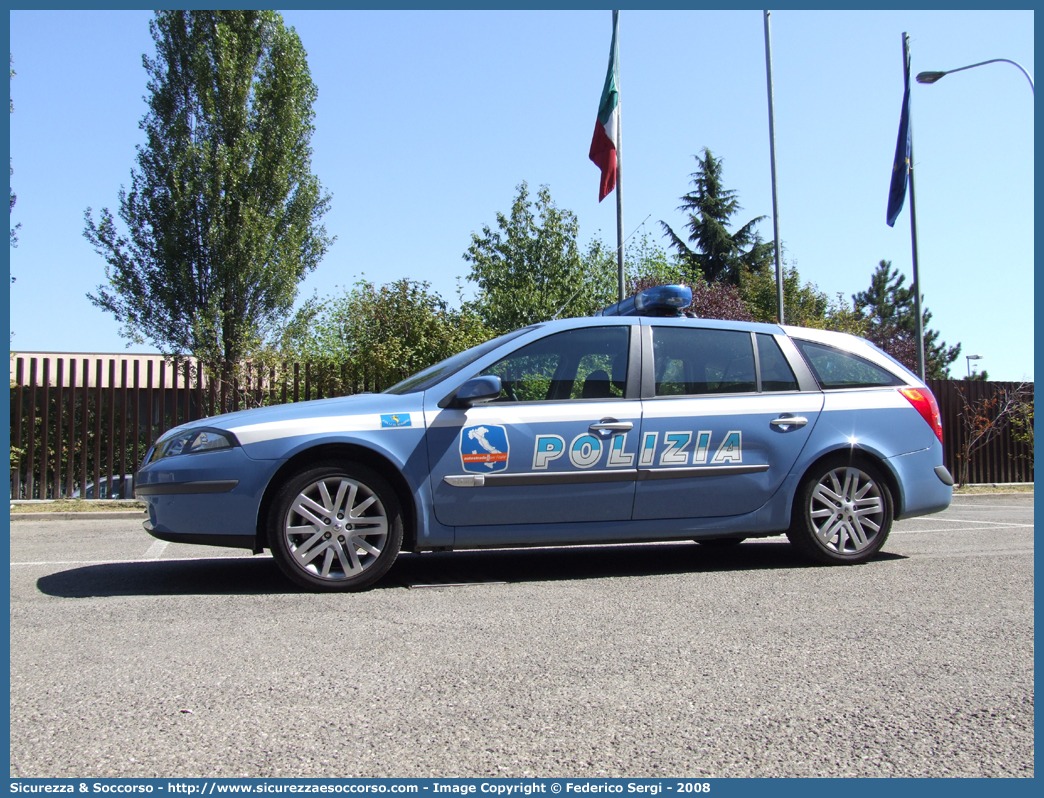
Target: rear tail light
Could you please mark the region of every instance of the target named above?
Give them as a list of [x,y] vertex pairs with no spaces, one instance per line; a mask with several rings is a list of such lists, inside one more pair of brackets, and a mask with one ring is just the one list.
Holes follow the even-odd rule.
[[930,426],[941,443],[943,440],[943,434],[940,411],[936,399],[930,390],[926,388],[902,388],[898,391],[908,400]]

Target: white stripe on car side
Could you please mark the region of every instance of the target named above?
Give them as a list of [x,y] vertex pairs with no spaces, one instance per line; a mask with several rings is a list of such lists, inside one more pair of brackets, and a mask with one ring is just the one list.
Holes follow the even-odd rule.
[[837,411],[887,409],[908,409],[912,407],[909,401],[894,387],[881,389],[857,389],[825,392],[824,412]]
[[748,396],[710,397],[659,398],[643,402],[644,416],[647,420],[687,416],[699,417],[716,416],[729,416],[774,413],[818,413],[823,406],[823,395],[818,393],[806,394],[753,394]]
[[499,403],[475,406],[465,416],[462,411],[456,410],[426,413],[428,427],[460,427],[465,424],[484,423],[502,424],[506,426],[584,421],[609,417],[620,419],[638,419],[643,415],[648,420],[664,418],[751,415],[762,415],[768,413],[815,413],[821,410],[824,396],[819,393],[805,394],[753,394],[749,396],[661,398],[643,401],[631,400],[612,402],[555,402],[543,404],[510,405]]
[[860,390],[802,394],[753,394],[748,396],[659,398],[642,402],[635,400],[608,402],[557,402],[545,404],[508,405],[499,403],[477,406],[465,413],[455,410],[410,413],[410,426],[383,427],[380,414],[328,416],[268,422],[229,428],[242,444],[247,444],[295,436],[342,432],[360,432],[431,427],[458,427],[475,422],[503,424],[507,426],[573,422],[599,418],[638,419],[643,409],[646,419],[729,416],[774,413],[805,413],[909,407],[908,401],[893,388],[881,390]]
[[424,422],[423,412],[399,413],[399,417],[409,415],[410,426],[382,427],[381,414],[370,414],[329,416],[284,420],[229,428],[242,444],[248,444],[289,437],[341,432],[384,431],[391,432],[395,430],[423,428]]
[[446,410],[436,413],[428,413],[428,427],[459,427],[465,424],[488,423],[506,425],[518,425],[595,420],[607,417],[633,419],[640,418],[641,406],[637,400],[600,402],[557,402],[511,405],[503,403],[493,403],[475,406],[469,409],[466,416],[461,410]]

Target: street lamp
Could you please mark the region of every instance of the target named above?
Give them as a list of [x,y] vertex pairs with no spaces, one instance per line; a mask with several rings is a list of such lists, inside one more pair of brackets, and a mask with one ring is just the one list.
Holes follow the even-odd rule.
[[927,71],[917,74],[916,81],[922,84],[933,84],[948,74],[973,68],[992,63],[1003,62],[1011,64],[1018,68],[1025,76],[1029,82],[1031,87],[1031,91],[1035,94],[1033,81],[1026,69],[1016,62],[1011,59],[993,59],[954,69],[943,71]]
[[977,361],[982,359],[982,355],[966,355],[966,358],[968,370],[968,378],[970,379],[972,375],[972,372],[970,364],[973,359]]

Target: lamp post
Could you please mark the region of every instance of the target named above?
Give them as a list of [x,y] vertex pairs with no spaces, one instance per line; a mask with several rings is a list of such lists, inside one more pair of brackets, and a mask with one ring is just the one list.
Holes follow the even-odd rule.
[[982,359],[982,355],[966,355],[966,358],[968,370],[968,378],[970,379],[972,375],[972,372],[970,364],[973,359],[977,361]]
[[917,74],[916,81],[922,84],[933,84],[948,74],[965,70],[981,66],[988,64],[1002,62],[1012,64],[1022,72],[1029,82],[1031,88],[1031,92],[1035,94],[1033,80],[1027,70],[1018,63],[1012,60],[1000,58],[1002,59],[993,59],[954,69],[943,71],[927,71]]
[[770,155],[773,213],[774,249],[776,276],[777,304],[777,324],[784,324],[783,277],[781,261],[781,246],[779,224],[775,140],[774,121],[774,101],[770,18],[771,12],[765,9],[764,16],[769,126],[770,144]]

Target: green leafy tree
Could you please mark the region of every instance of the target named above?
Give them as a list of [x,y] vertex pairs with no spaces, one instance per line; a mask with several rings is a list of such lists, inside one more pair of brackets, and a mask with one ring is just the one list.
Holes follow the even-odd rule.
[[[868,326],[842,295],[832,299],[814,283],[802,281],[796,265],[783,265],[784,318],[785,324],[864,335]],[[743,271],[741,287],[741,294],[755,321],[776,323],[777,319],[777,289],[774,269],[765,269],[758,272]]]
[[676,258],[672,258],[658,245],[649,241],[646,235],[628,248],[628,262],[631,266],[628,285],[628,296],[654,286],[679,284],[689,286],[693,293],[693,298],[686,312],[701,318],[746,321],[753,320],[736,286],[723,282],[708,283],[698,272],[695,279],[688,278],[684,265]]
[[699,168],[691,176],[694,189],[681,198],[683,204],[677,209],[687,213],[688,243],[665,222],[660,223],[683,265],[690,280],[701,274],[710,282],[723,281],[740,286],[743,270],[758,272],[772,260],[773,242],[764,243],[756,229],[757,224],[766,217],[759,216],[743,225],[733,234],[729,230],[734,216],[741,210],[736,191],[725,189],[722,184],[722,161],[715,158],[708,148],[703,148],[703,158],[694,155]]
[[519,184],[509,217],[498,211],[496,229],[484,225],[481,234],[472,233],[472,242],[463,258],[472,265],[467,278],[478,286],[474,308],[486,326],[493,331],[500,333],[556,317],[584,316],[617,300],[615,252],[595,239],[583,255],[578,244],[578,224],[575,214],[556,205],[547,186],[541,186],[535,200],[531,200],[527,183]]
[[[881,260],[872,275],[869,289],[853,294],[854,309],[867,324],[865,336],[913,371],[917,370],[916,316],[913,291],[904,286],[905,278],[889,261]],[[950,366],[960,355],[961,343],[949,348],[940,338],[938,331],[929,328],[931,314],[924,303],[922,294],[922,320],[924,345],[925,377],[930,378],[948,378]]]
[[459,310],[454,309],[426,282],[402,279],[380,286],[361,280],[342,295],[308,302],[285,332],[285,353],[293,358],[307,361],[327,370],[331,380],[341,379],[342,366],[346,366],[356,381],[362,375],[367,386],[383,389],[443,359],[492,337],[475,312],[466,306]]
[[132,341],[149,340],[166,354],[190,352],[224,373],[269,335],[292,309],[300,281],[315,268],[332,242],[320,222],[330,200],[311,170],[311,139],[317,90],[310,77],[304,49],[294,29],[285,27],[279,14],[268,11],[160,11],[150,24],[157,55],[142,58],[148,75],[148,110],[141,123],[147,142],[138,148],[137,168],[131,170],[131,189],[119,191],[119,216],[127,230],[120,232],[110,211],[103,208],[96,222],[88,207],[84,235],[106,261],[107,284],[100,285],[90,301],[114,315]]
[[678,257],[670,254],[646,231],[641,236],[633,238],[625,247],[625,260],[628,270],[628,282],[626,287],[628,296],[640,290],[637,286],[649,287],[657,285],[688,284],[688,280],[685,267]]
[[1012,412],[1011,421],[1011,434],[1013,439],[1025,447],[1025,457],[1031,470],[1034,464],[1034,406],[1033,383],[1026,383]]

